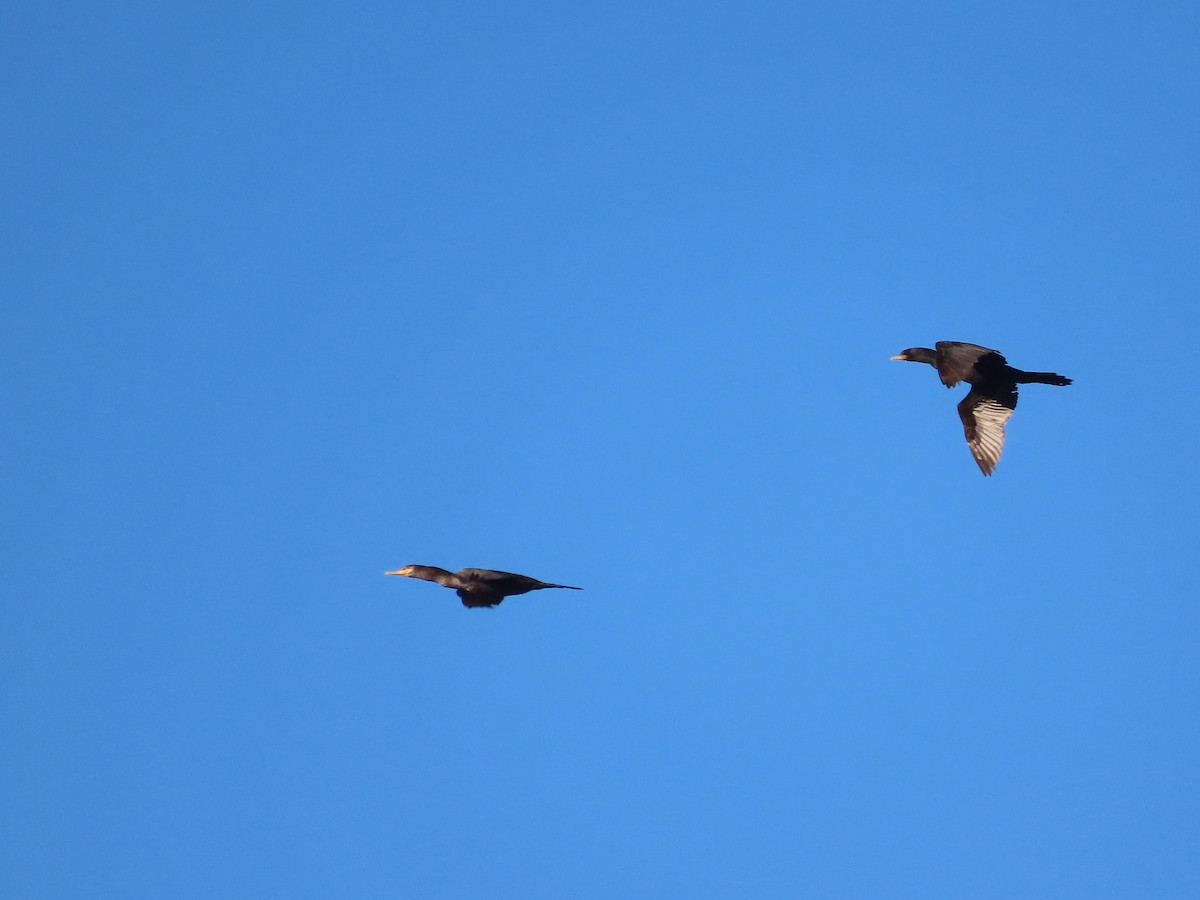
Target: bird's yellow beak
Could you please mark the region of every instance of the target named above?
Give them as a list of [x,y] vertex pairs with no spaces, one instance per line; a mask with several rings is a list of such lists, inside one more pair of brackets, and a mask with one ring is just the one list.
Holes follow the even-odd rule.
[[898,355],[890,356],[890,360],[908,360],[907,356],[903,354]]
[[385,575],[395,575],[397,576],[406,574],[404,569],[397,569],[399,570],[389,571],[385,572]]

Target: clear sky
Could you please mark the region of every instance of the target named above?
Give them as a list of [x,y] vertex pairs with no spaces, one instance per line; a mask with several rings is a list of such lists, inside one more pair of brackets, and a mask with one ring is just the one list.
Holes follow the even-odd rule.
[[[6,897],[761,897],[1200,897],[1200,586],[1197,574],[1197,266],[1200,243],[1200,10],[1189,2],[437,3],[13,3],[2,10],[3,241],[3,617],[0,621],[0,894]],[[1017,366],[1072,376],[1073,387],[1026,387],[996,477],[982,477],[967,451],[954,403],[931,369],[887,357],[942,338],[995,346]],[[465,610],[450,590],[382,573],[406,563],[500,568],[587,588],[514,597],[495,610]]]

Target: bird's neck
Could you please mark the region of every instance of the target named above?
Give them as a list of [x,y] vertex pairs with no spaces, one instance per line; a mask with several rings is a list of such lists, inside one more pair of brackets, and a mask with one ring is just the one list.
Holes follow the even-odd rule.
[[439,567],[429,566],[415,566],[412,576],[420,579],[434,582],[446,587],[456,588],[461,586],[461,580],[457,575]]
[[926,363],[936,367],[937,356],[935,351],[929,348],[911,348],[907,353],[907,360]]

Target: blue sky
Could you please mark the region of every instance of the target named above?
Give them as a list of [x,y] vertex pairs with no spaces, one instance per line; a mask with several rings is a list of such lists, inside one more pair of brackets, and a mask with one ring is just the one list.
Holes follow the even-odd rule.
[[[1197,409],[1188,378],[1197,335],[1199,12],[1183,3],[670,3],[206,4],[11,3],[5,7],[3,263],[3,568],[0,894],[17,897],[1194,897],[1199,888],[1200,621],[1195,555]],[[934,371],[887,357],[944,338],[999,347],[1015,365],[1074,377],[1071,388],[1026,387],[996,477],[981,478]],[[519,596],[492,610],[464,610],[450,591],[382,574],[405,563],[502,568],[587,588]]]

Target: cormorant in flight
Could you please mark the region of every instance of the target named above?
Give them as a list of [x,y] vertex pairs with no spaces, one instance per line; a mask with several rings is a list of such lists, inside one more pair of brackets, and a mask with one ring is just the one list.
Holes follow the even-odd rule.
[[496,606],[506,597],[549,588],[560,588],[578,590],[583,588],[566,585],[543,582],[527,576],[500,571],[466,567],[455,574],[435,566],[407,565],[399,569],[384,574],[403,576],[434,582],[446,587],[455,589],[464,606],[471,608]]
[[1017,384],[1036,383],[1063,386],[1072,384],[1072,380],[1056,373],[1023,371],[1010,366],[999,352],[975,344],[950,341],[938,341],[935,350],[921,347],[907,349],[890,359],[928,363],[936,368],[942,382],[949,388],[964,380],[973,386],[957,407],[970,451],[985,476],[990,476],[999,462],[1005,439],[1004,430],[1017,405]]

